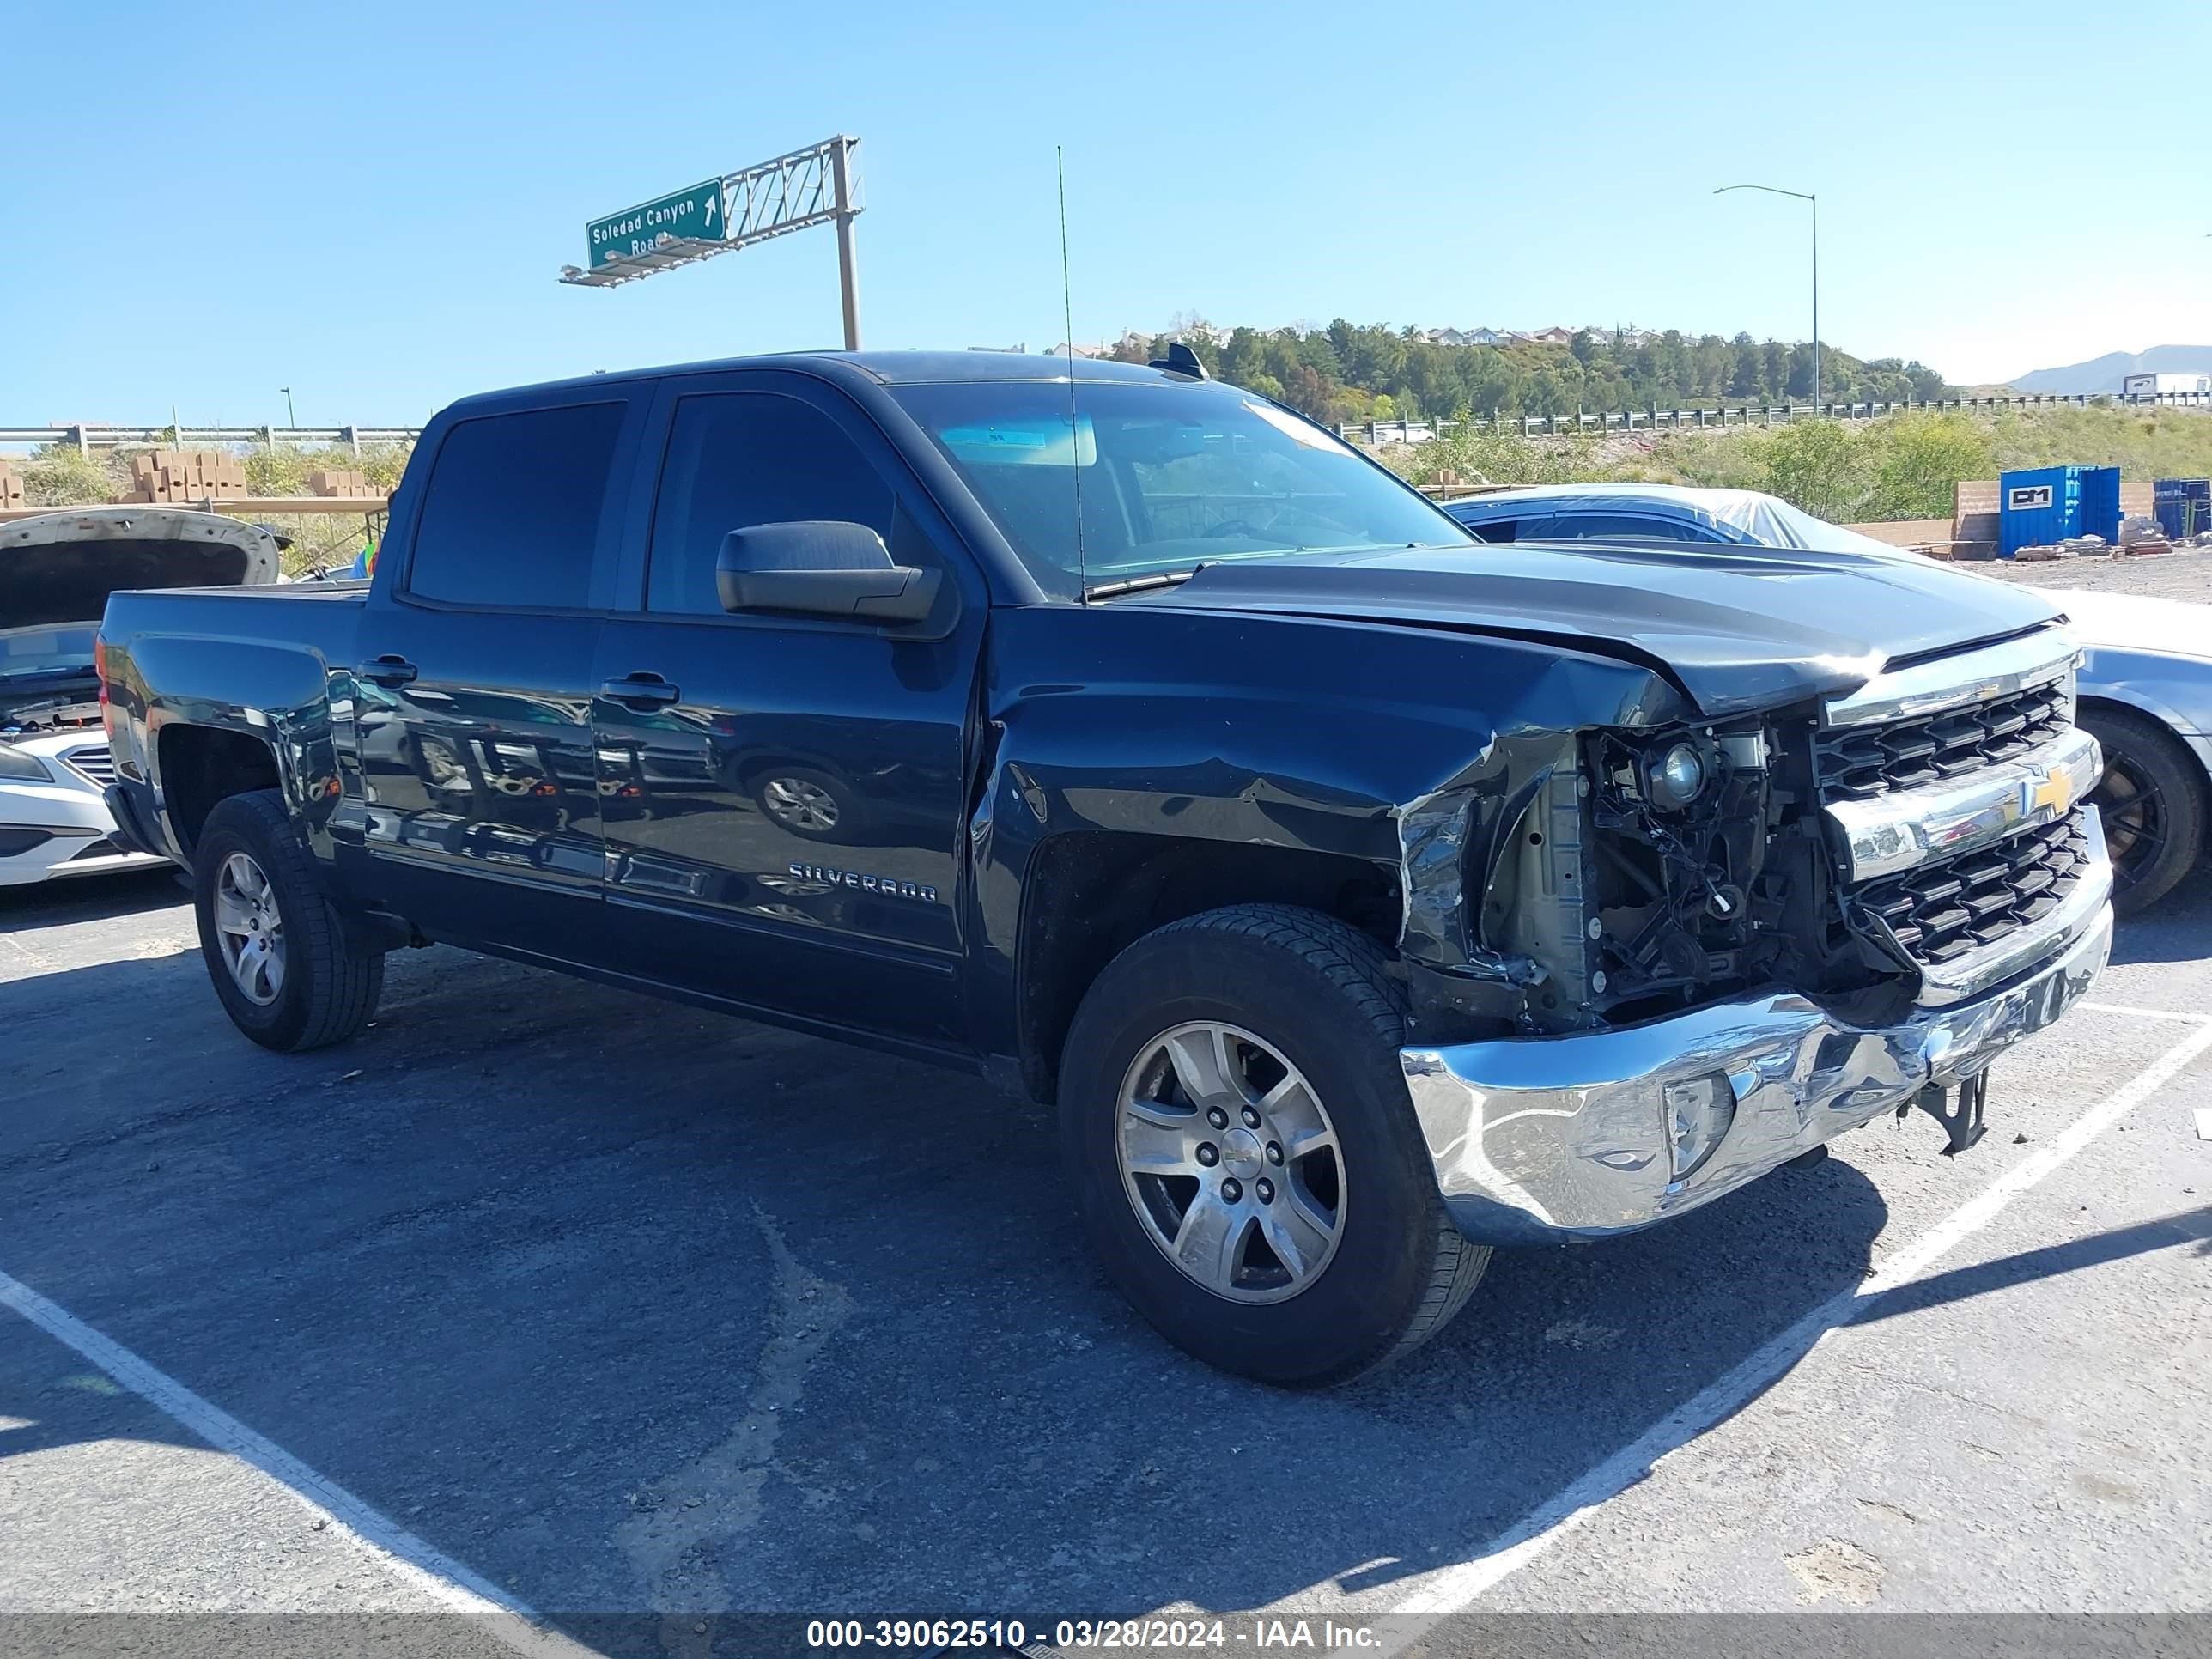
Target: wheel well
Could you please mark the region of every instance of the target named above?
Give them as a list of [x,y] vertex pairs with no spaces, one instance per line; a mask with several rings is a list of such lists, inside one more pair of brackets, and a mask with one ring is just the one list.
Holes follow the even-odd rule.
[[1245,843],[1167,840],[1145,834],[1099,831],[1055,836],[1037,848],[1027,881],[1018,963],[1018,1032],[1024,1085],[1039,1101],[1052,1101],[1065,1037],[1084,994],[1115,955],[1148,932],[1188,916],[1239,903],[1290,903],[1338,916],[1395,951],[1401,915],[1395,872],[1357,857]]
[[163,728],[158,740],[163,805],[182,849],[189,854],[210,812],[220,800],[234,795],[281,786],[275,753],[266,742],[244,733],[213,728],[172,724]]
[[2084,696],[2077,698],[2076,720],[2078,724],[2096,714],[2120,715],[2150,726],[2166,738],[2172,749],[2185,759],[2187,772],[2196,786],[2198,800],[2209,815],[2212,815],[2212,775],[2195,749],[2174,732],[2167,720],[2136,705],[2109,698]]

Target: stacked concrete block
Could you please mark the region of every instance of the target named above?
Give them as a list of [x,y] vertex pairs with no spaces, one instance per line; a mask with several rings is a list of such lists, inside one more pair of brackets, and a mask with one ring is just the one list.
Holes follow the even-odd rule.
[[206,500],[240,499],[248,494],[243,459],[228,451],[145,451],[134,453],[131,459],[133,488],[131,499],[140,501],[185,504]]
[[318,470],[309,475],[307,482],[310,493],[319,497],[359,498],[382,495],[386,493],[371,483],[363,471],[350,470]]

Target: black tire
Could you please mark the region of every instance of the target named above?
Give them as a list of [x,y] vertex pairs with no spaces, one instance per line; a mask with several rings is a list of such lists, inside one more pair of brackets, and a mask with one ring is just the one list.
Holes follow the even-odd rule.
[[[1317,1387],[1342,1382],[1395,1361],[1441,1329],[1464,1304],[1485,1269],[1491,1250],[1465,1240],[1446,1214],[1396,1054],[1404,1033],[1401,1005],[1380,947],[1354,928],[1316,911],[1248,904],[1212,911],[1160,928],[1128,946],[1102,973],[1077,1012],[1062,1057],[1060,1097],[1063,1146],[1085,1226],[1109,1272],[1135,1307],[1169,1340],[1211,1365],[1282,1387]],[[1310,1284],[1280,1301],[1248,1302],[1208,1290],[1170,1261],[1123,1185],[1120,1151],[1122,1084],[1144,1052],[1179,1025],[1207,1020],[1237,1026],[1280,1052],[1320,1096],[1338,1139],[1343,1206],[1335,1249]]]
[[[817,768],[794,763],[770,764],[754,774],[750,792],[756,805],[768,820],[789,833],[811,841],[848,843],[864,836],[871,827],[866,806],[844,781]],[[803,794],[803,805],[794,799]],[[829,822],[820,821],[826,811]]]
[[[362,945],[330,901],[319,878],[313,860],[276,790],[264,790],[225,798],[210,811],[192,852],[194,905],[204,959],[219,999],[238,1030],[258,1044],[281,1052],[298,1052],[339,1043],[358,1035],[372,1018],[383,985],[383,955]],[[225,957],[215,918],[216,891],[227,860],[242,853],[263,872],[280,916],[284,944],[283,974],[271,1001],[258,1004],[240,988]]]
[[2115,870],[2114,908],[2121,917],[2139,914],[2167,895],[2197,865],[2203,852],[2206,824],[2205,781],[2197,761],[2162,724],[2134,711],[2100,706],[2083,709],[2080,720],[2104,750],[2106,770],[2089,800],[2099,808]]

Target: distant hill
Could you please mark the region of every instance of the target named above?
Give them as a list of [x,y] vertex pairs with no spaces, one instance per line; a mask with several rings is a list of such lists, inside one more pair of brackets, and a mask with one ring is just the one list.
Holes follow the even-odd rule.
[[2212,345],[2158,345],[2139,354],[2111,353],[2090,361],[2063,367],[2039,369],[2012,380],[2014,389],[2026,393],[2118,393],[2125,375],[2156,372],[2212,374]]

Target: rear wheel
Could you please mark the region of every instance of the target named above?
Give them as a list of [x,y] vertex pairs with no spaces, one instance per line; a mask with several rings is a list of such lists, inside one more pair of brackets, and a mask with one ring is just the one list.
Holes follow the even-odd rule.
[[1238,906],[1181,921],[1139,939],[1108,966],[1079,1008],[1064,1056],[1060,1096],[1065,1147],[1086,1225],[1108,1268],[1135,1306],[1170,1340],[1209,1364],[1275,1384],[1311,1387],[1344,1381],[1395,1360],[1443,1327],[1471,1293],[1490,1253],[1462,1238],[1444,1211],[1397,1059],[1403,1017],[1380,948],[1346,923],[1289,907]]
[[2122,916],[2139,913],[2165,896],[2195,866],[2203,851],[2206,811],[2201,772],[2193,757],[2162,725],[2135,712],[2100,708],[2083,710],[2080,723],[2097,739],[2105,754],[2105,771],[2089,801],[2098,807],[2114,872],[2114,908]]
[[288,1053],[325,1046],[356,1036],[373,1016],[384,977],[382,956],[360,944],[323,890],[312,857],[276,790],[228,797],[210,812],[193,851],[194,898],[204,958],[223,1007],[242,1033],[263,1046]]

